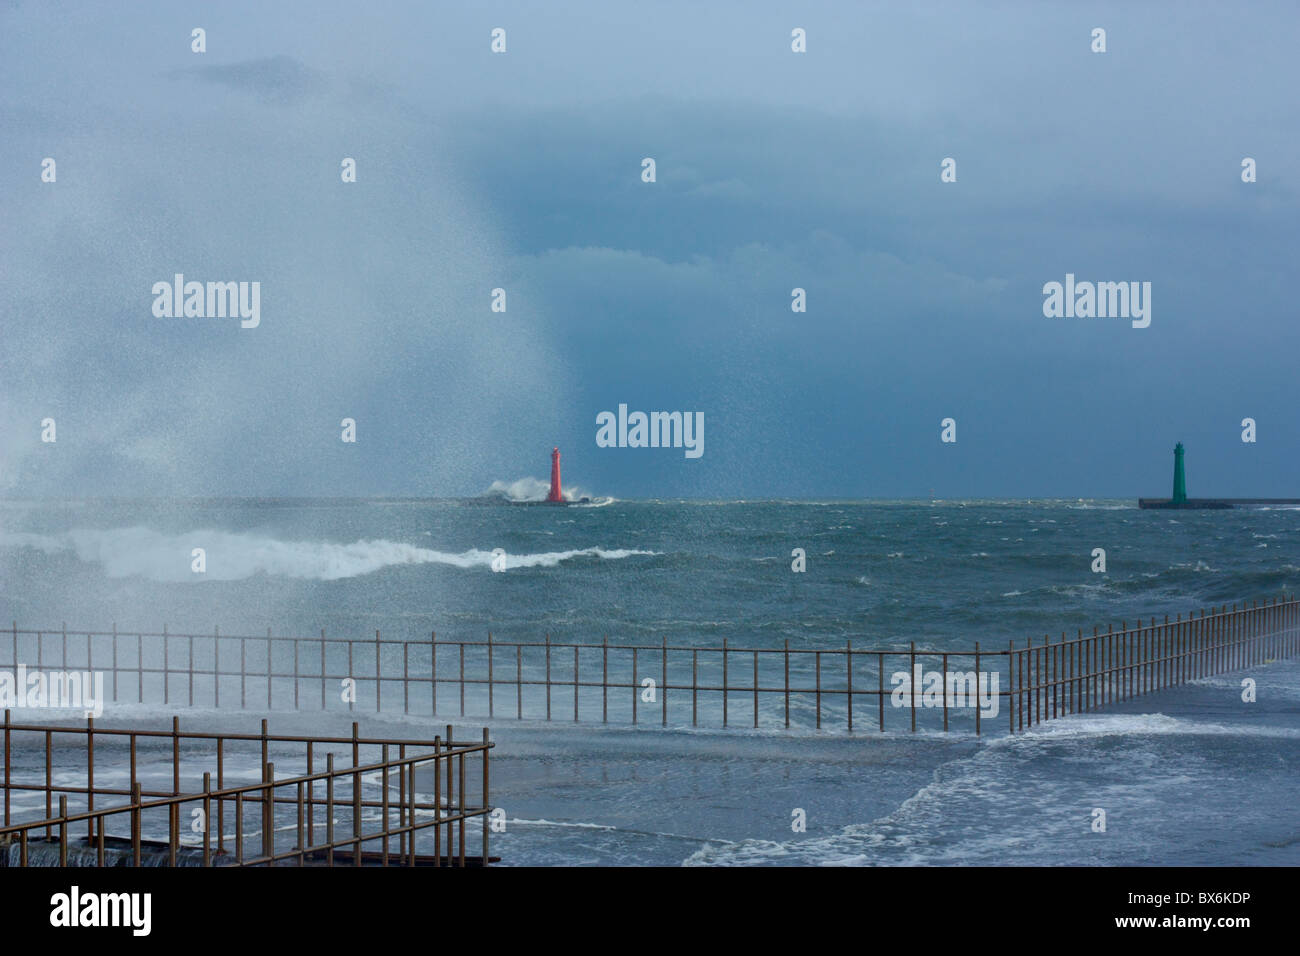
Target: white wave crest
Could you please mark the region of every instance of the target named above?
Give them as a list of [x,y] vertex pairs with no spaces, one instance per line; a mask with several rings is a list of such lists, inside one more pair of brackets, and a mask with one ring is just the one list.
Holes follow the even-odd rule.
[[[338,580],[367,574],[396,565],[442,564],[462,568],[491,568],[494,551],[474,549],[459,553],[442,552],[391,540],[360,540],[345,544],[322,541],[283,541],[259,535],[200,529],[183,535],[165,534],[142,526],[116,529],[78,529],[55,535],[0,533],[0,548],[33,548],[49,554],[72,552],[81,561],[100,565],[112,579],[136,576],[163,582],[237,581],[259,574],[307,580]],[[554,566],[572,559],[588,557],[606,560],[658,553],[650,550],[589,548],[522,554],[505,553],[505,570]],[[198,574],[191,570],[193,548],[204,548],[207,571]]]

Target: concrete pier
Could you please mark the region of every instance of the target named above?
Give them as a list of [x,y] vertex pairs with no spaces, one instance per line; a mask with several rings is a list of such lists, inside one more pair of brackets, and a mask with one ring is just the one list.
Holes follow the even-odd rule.
[[1300,506],[1300,498],[1188,498],[1186,494],[1184,464],[1184,447],[1180,441],[1175,447],[1174,453],[1175,458],[1172,495],[1170,499],[1138,498],[1139,509],[1187,509],[1220,510],[1249,507],[1284,506],[1291,505]]
[[1138,502],[1140,509],[1226,509],[1271,506],[1300,506],[1300,498],[1190,498],[1179,501],[1167,499],[1140,498]]

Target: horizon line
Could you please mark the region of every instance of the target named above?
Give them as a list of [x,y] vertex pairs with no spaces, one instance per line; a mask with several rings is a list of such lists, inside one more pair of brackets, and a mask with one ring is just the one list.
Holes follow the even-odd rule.
[[[0,495],[0,501],[15,502],[118,501],[405,501],[452,502],[494,500],[510,502],[544,501],[544,499],[512,499],[490,494],[460,495],[296,495],[289,494],[247,495],[200,494],[190,495]],[[1132,501],[1135,507],[1139,496],[1013,495],[899,496],[842,496],[833,494],[802,496],[744,496],[732,498],[713,496],[687,497],[677,496],[655,497],[623,497],[603,495],[598,498],[627,503],[669,501],[740,503],[778,502],[791,503],[818,502],[953,501]]]

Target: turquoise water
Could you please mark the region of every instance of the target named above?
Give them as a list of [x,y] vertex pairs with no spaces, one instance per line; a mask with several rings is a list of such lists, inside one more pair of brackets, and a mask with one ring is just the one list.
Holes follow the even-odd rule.
[[[251,501],[227,502],[8,504],[0,513],[0,613],[29,627],[120,628],[266,633],[298,633],[426,639],[432,629],[447,638],[555,639],[695,643],[842,645],[846,638],[871,646],[992,645],[1235,601],[1275,596],[1300,586],[1300,511],[1140,512],[1129,502],[614,502],[602,507],[485,507],[445,501]],[[1107,573],[1091,572],[1093,548],[1106,549]],[[191,572],[191,551],[206,551],[206,573]],[[506,573],[491,573],[492,550],[505,550]],[[807,571],[793,573],[791,551],[805,551]]]

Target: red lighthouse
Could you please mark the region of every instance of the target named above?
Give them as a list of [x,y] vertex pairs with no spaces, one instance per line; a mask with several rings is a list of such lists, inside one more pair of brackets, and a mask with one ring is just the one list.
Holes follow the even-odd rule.
[[554,447],[551,456],[551,473],[549,494],[546,500],[553,503],[559,503],[564,502],[561,487],[560,454],[558,447]]

